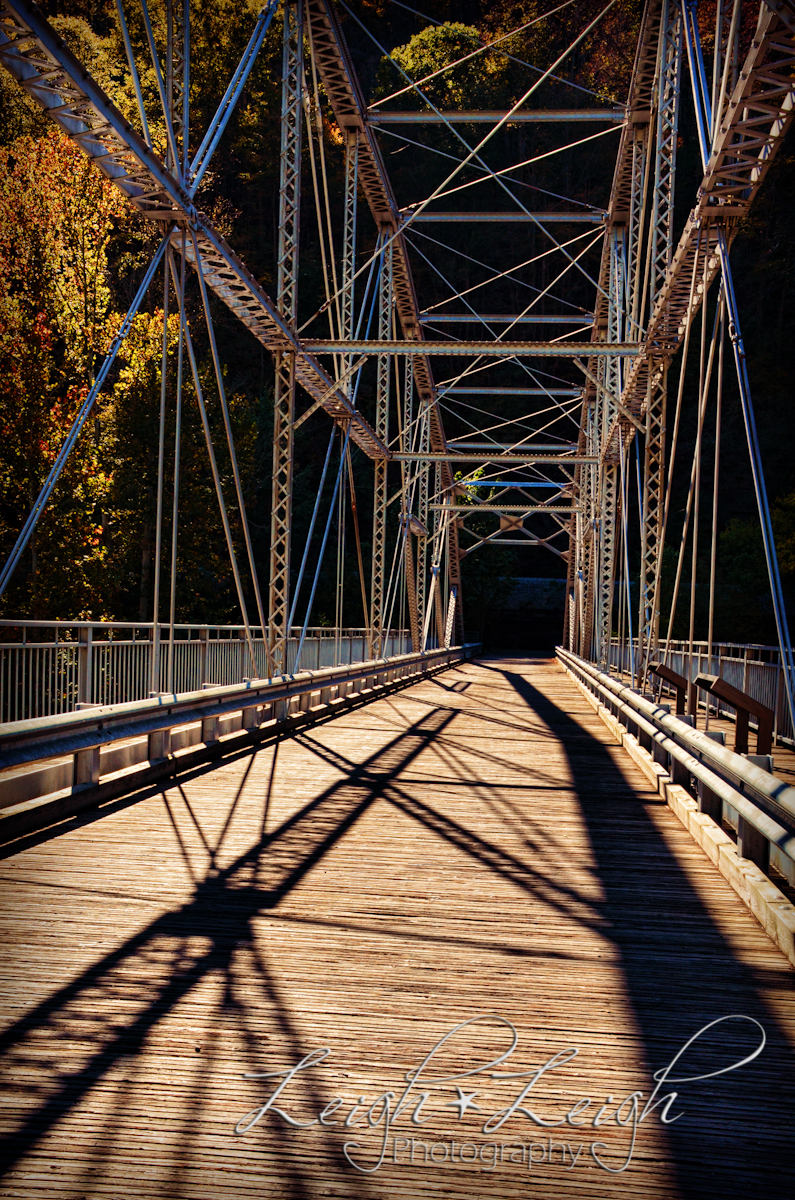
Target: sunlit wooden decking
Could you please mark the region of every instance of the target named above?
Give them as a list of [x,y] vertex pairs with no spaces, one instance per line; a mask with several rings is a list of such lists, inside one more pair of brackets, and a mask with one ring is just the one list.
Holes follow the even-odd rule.
[[[35,838],[0,864],[5,931],[2,946],[3,1197],[299,1198],[484,1197],[788,1197],[795,1193],[791,1146],[795,1093],[795,1008],[792,970],[747,909],[554,663],[499,660],[470,663],[285,740],[239,756]],[[653,1078],[708,1022],[735,1015],[703,1036],[669,1075],[680,1079],[721,1070],[768,1042],[753,1062],[716,1078],[663,1086],[657,1097],[678,1091],[665,1126],[656,1108],[639,1124],[631,1158],[633,1100],[616,1110],[633,1092],[652,1093]],[[285,1076],[244,1080],[244,1073],[286,1071],[323,1047],[331,1053],[289,1080],[273,1106],[310,1127],[298,1128],[269,1111],[243,1135],[235,1124],[265,1105]],[[410,1072],[452,1028],[468,1021],[429,1062],[402,1113],[393,1114]],[[484,1068],[511,1047],[510,1021],[519,1038],[515,1051],[499,1068],[423,1087],[425,1081]],[[385,1091],[394,1093],[383,1161],[376,1171],[385,1125]],[[559,1054],[513,1112],[508,1112],[538,1068]],[[430,1095],[412,1124],[420,1092]]]

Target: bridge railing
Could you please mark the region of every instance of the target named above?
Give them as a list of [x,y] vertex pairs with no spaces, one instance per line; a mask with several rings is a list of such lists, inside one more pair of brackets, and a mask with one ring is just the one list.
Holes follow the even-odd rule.
[[[688,640],[659,641],[659,658],[679,674],[693,679],[702,674],[716,675],[774,711],[774,741],[793,743],[795,736],[788,708],[779,647],[756,644],[713,643],[710,654],[707,642],[693,642],[692,675],[689,669],[689,645]],[[613,637],[610,642],[609,665],[630,679],[633,659],[638,662],[637,641],[631,647],[628,638]],[[735,710],[723,699],[701,692],[699,702],[702,707],[709,703],[709,712],[717,717],[735,720]],[[668,684],[662,684],[662,694],[667,696],[673,692]],[[660,687],[660,681],[655,681],[655,688]]]
[[608,717],[624,727],[651,756],[661,778],[680,786],[693,797],[693,808],[711,817],[719,827],[723,824],[736,831],[738,853],[768,874],[772,865],[795,887],[795,789],[749,758],[735,753],[722,745],[722,735],[697,730],[684,718],[670,714],[670,706],[656,701],[560,647],[556,653],[563,666],[605,709]]
[[[261,627],[252,628],[256,668],[252,672],[243,626],[177,625],[171,653],[168,626],[145,623],[105,622],[54,622],[1,620],[0,625],[0,723],[37,718],[75,711],[79,704],[115,704],[145,699],[153,692],[186,692],[201,689],[204,684],[229,685],[240,683],[248,676],[266,677],[269,671]],[[317,627],[308,629],[300,659],[301,669],[314,670],[366,661],[370,652],[366,629]],[[390,631],[385,639],[383,654],[389,659],[412,650],[408,631]],[[294,669],[301,631],[296,628],[288,642],[287,658],[288,672]]]
[[89,706],[80,710],[0,725],[0,844],[104,801],[131,793],[138,788],[346,709],[473,656],[475,645],[439,649],[290,675],[149,698],[120,704]]

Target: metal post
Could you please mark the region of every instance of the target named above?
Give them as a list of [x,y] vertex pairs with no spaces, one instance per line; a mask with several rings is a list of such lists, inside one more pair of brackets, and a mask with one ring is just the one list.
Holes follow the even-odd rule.
[[[341,325],[340,336],[344,339],[352,339],[354,330],[354,305],[356,262],[356,240],[359,155],[359,133],[357,128],[346,132],[345,159],[345,182],[342,269]],[[341,373],[346,373],[350,367],[352,359],[350,355],[345,355],[342,360]],[[353,385],[351,381],[349,385],[349,394]]]
[[278,352],[275,357],[273,465],[270,564],[269,602],[269,639],[276,670],[287,671],[288,622],[290,587],[290,563],[293,463],[293,426],[295,406],[295,354]]
[[89,625],[79,627],[78,660],[78,679],[77,698],[80,704],[90,704],[92,700],[93,689],[92,685],[93,675],[93,628]]
[[[417,539],[417,575],[416,579],[418,624],[422,630],[425,626],[428,586],[427,537],[420,535]],[[429,513],[429,478],[431,466],[429,461],[417,463],[418,470],[417,493],[417,515],[424,528],[428,531]],[[418,448],[420,454],[430,452],[429,433],[429,419],[428,406],[424,405],[420,421]]]
[[682,20],[680,7],[672,0],[664,0],[660,32],[656,105],[657,109],[657,127],[651,237],[650,308],[652,313],[671,264],[673,252],[673,236],[674,184],[678,130],[682,51]]
[[[601,470],[599,505],[601,523],[598,552],[598,579],[596,596],[595,657],[605,668],[608,664],[609,641],[612,627],[613,594],[615,571],[618,506],[618,469],[615,462],[604,459]],[[623,336],[626,292],[625,287],[625,247],[623,229],[617,229],[611,232],[607,342],[620,342]],[[607,448],[607,438],[615,423],[616,407],[613,397],[621,395],[622,381],[622,364],[618,354],[600,358],[598,369],[602,386],[597,388],[599,421],[599,441],[603,455]]]
[[[370,633],[370,656],[378,659],[383,654],[383,631],[384,577],[386,565],[386,530],[387,462],[383,458],[374,461],[374,479]],[[378,335],[380,340],[387,340],[391,334],[393,296],[392,291],[392,245],[390,241],[383,253],[379,283]],[[388,354],[378,355],[375,430],[383,445],[388,443],[390,379],[390,362]]]
[[[682,11],[673,0],[664,0],[661,18],[656,94],[657,128],[656,133],[650,255],[650,315],[654,308],[671,265],[673,252],[674,187],[681,85],[682,41]],[[638,665],[643,681],[649,657],[656,647],[659,634],[657,583],[663,546],[667,388],[667,367],[664,361],[656,362],[652,359],[649,364],[647,392],[641,527],[641,559],[638,632]]]
[[[303,4],[290,0],[284,7],[280,172],[277,302],[282,316],[294,325],[296,321],[300,214],[300,187],[303,73]],[[287,625],[289,613],[293,462],[293,427],[295,408],[295,354],[277,351],[275,362],[272,503],[269,597],[269,642],[276,666],[286,672],[289,631]]]
[[656,595],[656,581],[663,548],[663,519],[665,492],[665,467],[667,392],[667,364],[650,361],[647,391],[643,483],[643,518],[641,522],[641,561],[639,599],[640,604],[638,634],[639,644],[638,668],[645,674],[645,665],[657,645],[659,633],[659,599]]

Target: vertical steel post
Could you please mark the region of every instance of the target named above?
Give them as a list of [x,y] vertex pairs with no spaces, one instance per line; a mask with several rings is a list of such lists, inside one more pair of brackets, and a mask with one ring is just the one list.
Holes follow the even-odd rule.
[[674,182],[677,147],[683,40],[681,10],[674,0],[664,0],[661,23],[656,96],[657,123],[651,236],[650,315],[653,311],[671,263],[673,251]]
[[[656,94],[656,128],[653,201],[652,210],[649,311],[651,316],[672,261],[673,241],[674,185],[678,132],[683,36],[681,8],[672,0],[665,0],[661,19]],[[642,501],[641,546],[638,628],[638,668],[643,679],[648,658],[655,651],[659,634],[659,613],[655,597],[663,545],[667,387],[667,367],[663,363],[650,360],[645,412],[646,420]]]
[[[378,659],[383,654],[383,633],[384,576],[386,565],[386,527],[387,461],[378,457],[374,462],[374,481],[370,629],[370,656]],[[378,339],[384,342],[391,337],[393,297],[392,288],[392,245],[391,240],[383,252],[379,282]],[[390,364],[388,354],[379,354],[377,364],[377,378],[375,431],[382,444],[387,444],[389,428]]]
[[644,123],[635,126],[632,154],[632,168],[629,218],[627,228],[627,277],[626,282],[627,304],[631,319],[627,332],[628,340],[641,340],[640,318],[641,300],[644,275],[641,266],[646,194],[649,165],[649,125]]
[[[404,539],[404,547],[406,597],[413,653],[420,649],[420,629],[417,606],[417,590],[415,564],[412,542],[412,535],[409,526],[408,496],[404,478],[401,518],[401,535]],[[402,438],[402,449],[407,452],[411,450],[414,413],[414,381],[413,358],[408,354],[405,358],[405,376],[403,397]]]
[[[419,629],[425,629],[426,606],[428,597],[428,565],[427,558],[428,540],[426,536],[420,535],[417,539],[416,581],[417,591],[416,599]],[[429,481],[431,464],[426,460],[417,463],[418,472],[417,491],[417,517],[427,532],[429,523]],[[430,453],[429,405],[423,403],[419,424],[419,436],[417,448],[420,454]]]
[[[585,512],[582,522],[582,537],[578,546],[579,561],[577,571],[580,615],[579,628],[579,655],[585,658],[593,657],[593,640],[597,563],[597,549],[600,535],[598,500],[598,483],[599,469],[595,463],[590,463],[581,468],[584,483],[582,499]],[[587,400],[584,407],[585,443],[588,456],[598,459],[601,446],[598,434],[598,415],[601,402],[598,393],[593,400]]]
[[649,365],[649,375],[647,389],[643,484],[643,519],[641,523],[641,549],[638,640],[639,644],[638,664],[640,670],[645,671],[645,663],[656,648],[659,635],[659,598],[656,587],[663,547],[663,522],[665,491],[665,449],[667,402],[667,366],[653,361]]
[[[595,660],[606,667],[612,626],[618,508],[618,469],[616,463],[605,456],[609,431],[614,427],[617,411],[614,399],[622,393],[622,358],[617,355],[607,355],[600,359],[599,372],[604,386],[597,389],[599,422],[598,436],[602,454],[598,504],[600,519],[598,546],[597,593],[595,597]],[[607,341],[617,343],[623,341],[626,298],[624,229],[619,227],[610,233],[610,261]]]
[[[299,248],[303,70],[303,3],[288,0],[284,7],[278,252],[277,257],[277,301],[281,314],[294,326],[297,312],[298,254]],[[272,503],[269,596],[269,642],[276,667],[286,671],[289,633],[290,557],[293,469],[293,432],[295,405],[295,355],[279,351],[275,363]]]
[[[341,322],[340,337],[349,339],[353,337],[354,327],[354,309],[357,231],[357,209],[359,154],[359,131],[355,129],[346,131],[345,158],[345,180],[343,242]],[[340,369],[343,374],[349,370],[352,360],[350,355],[344,355]],[[353,385],[352,380],[348,385],[348,393],[350,396]]]

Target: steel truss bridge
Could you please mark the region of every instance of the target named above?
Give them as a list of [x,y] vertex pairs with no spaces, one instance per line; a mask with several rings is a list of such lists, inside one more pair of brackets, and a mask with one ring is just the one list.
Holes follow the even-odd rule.
[[[615,613],[636,647],[634,673],[642,679],[660,638],[660,573],[670,502],[670,458],[676,453],[685,372],[673,406],[668,397],[668,369],[687,346],[711,288],[721,297],[699,382],[699,433],[687,517],[698,529],[701,435],[713,378],[722,394],[726,332],[736,367],[791,714],[793,705],[793,666],[729,254],[740,221],[753,202],[792,118],[793,9],[789,1],[762,4],[750,48],[739,62],[740,5],[719,2],[711,77],[707,77],[695,4],[656,0],[645,5],[627,102],[619,107],[543,108],[533,98],[566,69],[566,59],[599,24],[599,13],[552,68],[533,71],[527,92],[507,111],[444,111],[393,62],[414,109],[395,109],[387,96],[368,108],[341,25],[341,17],[383,50],[374,33],[343,5],[326,0],[284,4],[278,254],[275,297],[269,296],[200,209],[201,185],[277,10],[273,2],[259,14],[242,59],[198,148],[190,122],[190,17],[188,4],[167,3],[166,44],[158,49],[146,4],[142,5],[150,63],[137,65],[122,5],[119,17],[139,106],[140,130],[133,129],[31,3],[4,0],[0,13],[0,59],[19,84],[163,235],[134,300],[0,577],[4,590],[113,365],[116,353],[158,272],[165,272],[164,317],[172,294],[182,317],[176,403],[179,414],[183,373],[193,376],[254,675],[258,675],[252,628],[260,629],[270,675],[287,668],[286,649],[299,601],[313,596],[305,551],[293,593],[297,550],[291,544],[295,429],[328,416],[342,432],[335,502],[353,441],[374,465],[370,581],[359,563],[371,658],[382,655],[385,631],[397,610],[406,612],[414,651],[463,639],[461,559],[486,545],[543,545],[569,563],[565,645],[605,666]],[[223,301],[273,355],[275,370],[272,515],[268,591],[258,581],[224,387],[223,354],[214,333],[210,294]],[[488,166],[489,153],[510,128],[543,124],[564,130],[569,139],[547,154],[568,156],[586,141],[611,135],[618,145],[607,208],[522,188],[521,163],[499,169]],[[211,436],[184,299],[188,277],[195,276],[205,314],[247,562],[239,562]],[[459,238],[453,248],[421,230],[448,224],[518,226],[512,248],[529,228],[544,250],[488,271],[478,286],[463,287],[447,265],[457,250],[459,267],[470,267]],[[426,124],[447,129],[457,147],[443,181],[424,197],[401,207],[386,168],[385,138],[416,148]],[[692,91],[703,177],[682,230],[674,222],[677,140],[682,89]],[[310,318],[298,317],[302,189],[312,188],[326,295],[309,298]],[[641,463],[641,576],[637,605],[627,590],[630,455]],[[335,228],[323,121],[336,124],[344,156],[343,228]],[[143,65],[154,68],[167,137],[164,157],[153,146],[139,79]],[[167,371],[164,355],[153,623],[161,622],[164,427]],[[519,312],[488,312],[489,283],[508,277],[526,302]],[[412,269],[419,264],[443,289],[444,299],[428,306],[418,294]],[[170,627],[174,628],[177,537],[171,543]],[[469,209],[487,190],[501,206],[497,212]],[[392,513],[400,525],[393,554],[387,537]],[[370,383],[370,406],[357,403],[362,378]],[[180,480],[176,465],[173,506],[176,529]],[[160,687],[154,655],[151,684]]]
[[[0,916],[7,923],[0,976],[3,1169],[15,1196],[116,1193],[135,1185],[147,1197],[379,1195],[460,1196],[450,1112],[509,1114],[500,1081],[534,1076],[533,1104],[556,1115],[567,1084],[540,1078],[542,1056],[580,1053],[582,1085],[600,1105],[590,1160],[545,1160],[525,1145],[554,1123],[519,1107],[507,1149],[474,1133],[478,1195],[501,1200],[531,1179],[543,1195],[791,1197],[792,1159],[781,1138],[795,1109],[795,1025],[789,1000],[795,956],[795,675],[729,254],[792,120],[795,97],[795,0],[762,0],[750,40],[739,0],[718,0],[712,58],[705,61],[695,0],[646,0],[626,103],[610,106],[567,79],[568,61],[613,7],[609,2],[547,69],[519,61],[528,85],[511,109],[448,109],[381,46],[372,7],[361,18],[342,0],[272,1],[252,22],[249,43],[200,142],[190,110],[190,0],[165,0],[157,12],[116,1],[139,118],[134,129],[31,2],[0,0],[0,62],[161,236],[133,301],[0,576],[4,592],[149,291],[180,321],[174,378],[163,338],[155,578],[151,619],[142,624],[13,622],[24,641],[0,649]],[[270,295],[202,210],[201,186],[274,20],[282,30],[280,179],[276,291]],[[780,643],[772,649],[712,642],[723,376],[735,371]],[[479,659],[464,635],[461,561],[502,546],[544,547],[567,564],[567,608],[557,662]],[[185,379],[192,379],[240,608],[241,625],[195,629],[178,623],[179,448]],[[230,417],[216,304],[220,300],[274,358],[273,480],[269,575],[260,585]],[[458,1100],[425,1095],[420,1147],[390,1107],[395,1063],[403,1079],[459,1019],[489,1050],[495,1034],[533,1039],[532,1068],[468,1078]],[[673,526],[672,479],[690,392],[696,392],[696,436],[671,614],[693,544],[689,638],[675,642],[660,600],[663,547]],[[627,1131],[627,1109],[687,1041],[720,1025],[717,1044],[699,1047],[700,1113]],[[296,431],[307,422],[328,447],[305,546],[292,545]],[[525,168],[566,161],[611,145],[612,179],[587,201]],[[695,569],[705,466],[714,472],[708,640],[695,642]],[[681,104],[690,95],[702,177],[683,222],[674,201]],[[371,42],[395,71],[393,93],[367,101],[343,29]],[[320,570],[337,528],[337,622],[330,630],[309,626]],[[363,555],[350,444],[373,465],[372,562]],[[356,542],[364,628],[343,629],[345,522]],[[308,1085],[278,1101],[294,1113],[288,1138],[263,1099],[262,1079],[290,1084],[297,1062]],[[332,1036],[371,1071],[366,1081],[314,1070]],[[298,293],[308,215],[322,282],[318,295]],[[427,191],[411,195],[394,154],[428,155]],[[511,158],[514,133],[544,128],[543,148]],[[212,441],[211,412],[223,420],[232,496]],[[640,535],[640,592],[630,588],[630,539]],[[743,1087],[712,1096],[712,1080],[737,1068]],[[585,1126],[591,1099],[573,1095],[569,1124]],[[145,111],[143,75],[156,81],[160,111]],[[699,344],[698,378],[688,392],[683,366]],[[212,359],[214,395],[203,385],[198,347]],[[727,1020],[743,1048],[727,1067]],[[715,454],[703,454],[708,413],[715,429]],[[497,42],[473,46],[462,61],[497,52]],[[174,451],[173,494],[166,494],[166,457]]]

